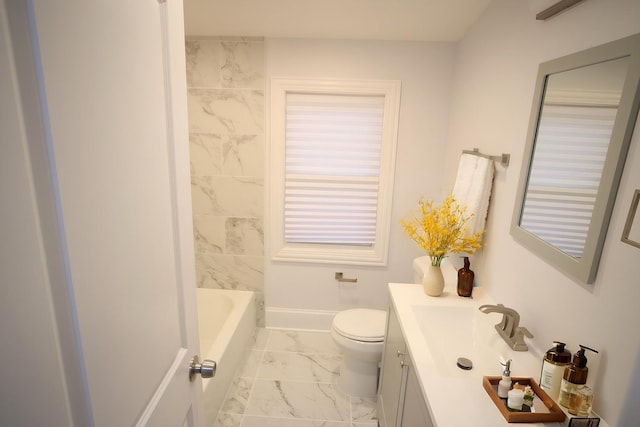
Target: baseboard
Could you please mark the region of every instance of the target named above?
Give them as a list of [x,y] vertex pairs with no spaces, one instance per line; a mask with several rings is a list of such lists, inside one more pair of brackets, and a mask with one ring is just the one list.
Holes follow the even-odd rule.
[[265,324],[266,328],[305,330],[316,331],[327,331],[331,330],[331,326],[334,316],[338,313],[337,311],[317,310],[306,310],[276,307],[265,307]]

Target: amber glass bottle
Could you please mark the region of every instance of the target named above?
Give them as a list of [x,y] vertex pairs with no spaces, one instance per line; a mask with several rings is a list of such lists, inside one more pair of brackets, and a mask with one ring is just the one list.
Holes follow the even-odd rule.
[[577,351],[572,360],[572,363],[565,368],[560,388],[559,401],[560,404],[565,407],[569,407],[569,402],[570,396],[577,386],[586,384],[588,374],[587,359],[584,353],[586,349],[598,354],[598,351],[580,344],[580,350]]
[[466,297],[471,297],[473,288],[474,276],[474,272],[469,268],[470,264],[469,257],[464,257],[464,266],[460,269],[458,271],[457,292],[459,296]]

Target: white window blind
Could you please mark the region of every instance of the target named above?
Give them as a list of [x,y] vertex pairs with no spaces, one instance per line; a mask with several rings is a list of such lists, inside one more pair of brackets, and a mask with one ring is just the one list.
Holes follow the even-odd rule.
[[387,261],[400,99],[400,82],[384,80],[331,80],[275,78],[271,78],[270,142],[268,146],[270,162],[268,203],[270,220],[269,249],[272,260],[340,264],[385,266]]
[[371,246],[375,243],[384,109],[384,96],[313,94],[307,93],[289,93],[286,97],[286,125],[284,233],[286,242],[361,245]]
[[539,132],[536,138],[535,157],[531,166],[528,191],[525,197],[521,226],[552,244],[571,256],[581,258],[583,251],[616,114],[618,108],[603,106],[565,105],[550,105],[546,104],[541,112]]

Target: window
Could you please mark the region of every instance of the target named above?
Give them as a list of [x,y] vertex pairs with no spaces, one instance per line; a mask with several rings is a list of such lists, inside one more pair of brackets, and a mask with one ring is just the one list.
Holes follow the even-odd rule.
[[385,265],[387,258],[400,90],[400,83],[396,81],[323,81],[273,78],[271,84],[271,209],[271,252],[274,260],[373,265]]
[[588,231],[603,170],[620,97],[619,93],[591,93],[588,100],[569,91],[560,94],[549,92],[542,110],[536,144],[536,156],[532,164],[521,222],[522,226],[564,252],[576,258],[582,257]]

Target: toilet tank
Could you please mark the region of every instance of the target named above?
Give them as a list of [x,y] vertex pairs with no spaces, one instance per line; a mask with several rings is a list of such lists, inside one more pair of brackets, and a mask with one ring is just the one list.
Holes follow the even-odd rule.
[[428,268],[431,264],[431,260],[429,256],[419,257],[414,259],[413,262],[414,280],[413,278],[414,283],[421,284],[425,273]]

